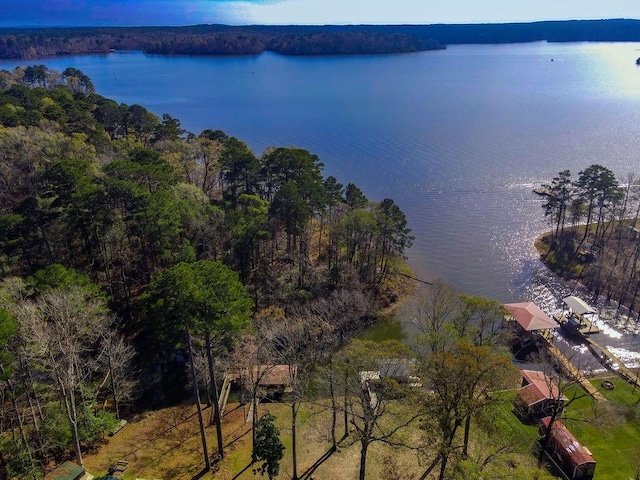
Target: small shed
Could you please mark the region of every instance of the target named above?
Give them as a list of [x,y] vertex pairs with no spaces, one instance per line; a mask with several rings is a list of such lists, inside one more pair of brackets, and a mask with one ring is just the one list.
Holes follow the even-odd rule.
[[568,399],[560,390],[550,377],[543,372],[532,370],[522,370],[522,386],[518,391],[515,403],[516,410],[521,417],[535,420],[551,414],[555,411],[561,412]]
[[[580,444],[577,440],[560,420],[555,420],[551,427],[549,446],[549,451],[559,464],[567,476],[571,479],[592,479],[594,475],[596,464],[591,452],[584,446]],[[551,417],[546,417],[541,419],[538,425],[540,435],[545,435],[548,430],[551,421]]]
[[86,478],[87,474],[84,467],[70,461],[66,461],[55,468],[44,477],[44,480],[81,480]]

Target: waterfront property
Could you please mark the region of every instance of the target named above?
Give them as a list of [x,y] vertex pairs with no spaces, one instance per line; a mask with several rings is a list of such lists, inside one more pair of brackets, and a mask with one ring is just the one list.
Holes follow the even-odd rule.
[[521,302],[519,303],[511,303],[503,305],[508,313],[505,318],[510,326],[511,324],[512,340],[511,345],[517,358],[525,356],[532,350],[536,350],[541,342],[548,338],[552,338],[551,330],[558,328],[558,323],[546,314],[533,302]]

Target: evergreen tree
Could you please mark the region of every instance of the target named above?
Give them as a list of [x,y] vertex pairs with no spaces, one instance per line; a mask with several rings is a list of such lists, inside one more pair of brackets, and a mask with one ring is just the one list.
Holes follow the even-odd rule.
[[274,479],[279,474],[280,462],[284,455],[284,446],[279,437],[279,430],[275,425],[275,416],[269,413],[261,417],[256,426],[256,442],[252,454],[252,462],[262,461],[261,465],[253,470],[254,474],[260,473],[261,476],[267,475],[270,480]]

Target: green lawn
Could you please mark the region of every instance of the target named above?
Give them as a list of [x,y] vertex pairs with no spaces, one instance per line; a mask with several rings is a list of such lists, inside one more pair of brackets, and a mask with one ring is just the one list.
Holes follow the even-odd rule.
[[[635,477],[635,468],[640,467],[640,405],[632,406],[640,400],[640,389],[633,390],[631,386],[618,377],[607,378],[615,385],[614,390],[602,392],[609,402],[599,404],[587,396],[582,396],[583,391],[578,389],[579,397],[566,409],[563,421],[579,442],[589,449],[597,463],[594,480],[624,480]],[[525,449],[538,438],[536,425],[522,424],[514,414],[509,403],[504,403],[495,411],[495,424],[501,435],[523,439]],[[504,398],[513,398],[516,392],[503,392]],[[601,379],[593,380],[594,385],[599,388]],[[571,392],[567,392],[567,397],[572,398]]]
[[[640,467],[640,406],[631,406],[640,399],[640,390],[633,392],[631,386],[617,376],[607,379],[616,385],[613,391],[602,390],[609,401],[607,406],[597,405],[589,398],[580,399],[572,405],[565,421],[566,425],[578,440],[591,451],[597,463],[595,479],[620,479],[635,478],[635,469]],[[594,381],[595,385],[599,386],[599,381]]]

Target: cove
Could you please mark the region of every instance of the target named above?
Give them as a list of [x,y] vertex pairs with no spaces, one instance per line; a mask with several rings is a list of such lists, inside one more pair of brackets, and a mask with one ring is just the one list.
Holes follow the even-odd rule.
[[[508,302],[534,300],[550,314],[559,309],[558,297],[572,293],[545,271],[533,247],[534,238],[547,229],[540,200],[530,189],[548,181],[561,170],[570,169],[574,175],[595,162],[611,168],[622,182],[628,172],[640,173],[640,138],[637,134],[640,112],[640,69],[636,67],[637,43],[585,43],[553,44],[542,42],[528,44],[449,46],[448,50],[396,55],[329,57],[285,57],[269,53],[253,57],[164,57],[132,52],[20,62],[1,61],[0,69],[40,62],[58,71],[72,65],[90,76],[100,94],[126,104],[141,104],[159,115],[165,112],[181,120],[184,128],[197,134],[207,128],[222,130],[245,141],[258,155],[271,146],[298,146],[317,154],[325,165],[325,175],[335,175],[341,183],[355,182],[372,201],[392,197],[405,213],[416,238],[408,259],[417,276],[428,281],[438,277],[469,293]],[[637,361],[638,338],[627,334],[620,339],[610,338],[611,345],[629,352],[621,358]]]

